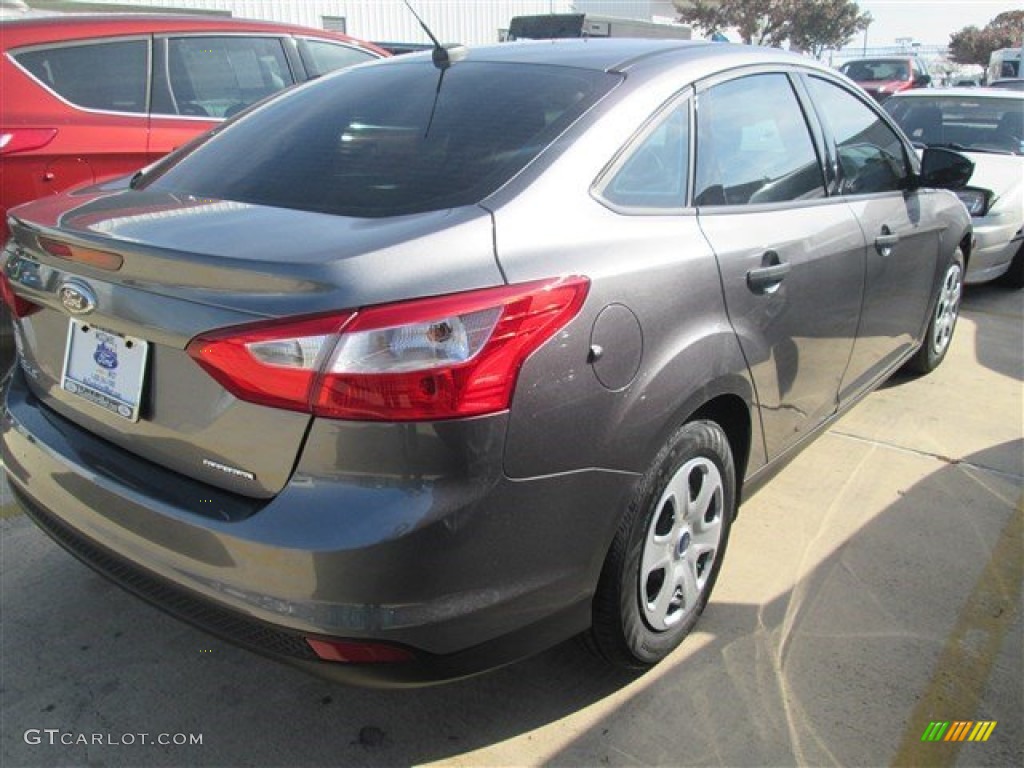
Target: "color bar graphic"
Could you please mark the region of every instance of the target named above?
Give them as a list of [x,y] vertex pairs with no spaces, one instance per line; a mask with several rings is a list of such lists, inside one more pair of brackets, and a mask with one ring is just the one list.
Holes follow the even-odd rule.
[[931,721],[921,737],[921,741],[928,742],[944,741],[949,742],[959,742],[968,741],[983,742],[988,740],[997,725],[997,721]]

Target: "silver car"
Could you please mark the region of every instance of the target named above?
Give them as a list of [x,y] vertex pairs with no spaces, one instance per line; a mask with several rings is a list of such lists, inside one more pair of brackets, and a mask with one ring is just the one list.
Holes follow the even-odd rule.
[[1009,288],[1024,289],[1024,93],[985,89],[944,89],[909,92],[895,96],[885,103],[885,108],[917,148],[934,147],[955,148],[976,165],[969,186],[956,191],[972,216],[975,244],[965,282],[969,284],[1001,279]]
[[384,685],[455,678],[524,656],[578,633],[611,663],[642,668],[665,658],[694,626],[711,593],[739,504],[827,426],[901,366],[925,373],[943,361],[956,323],[964,267],[971,257],[971,218],[950,188],[965,184],[972,164],[949,150],[927,150],[921,160],[885,114],[849,80],[805,58],[771,49],[674,41],[590,40],[474,48],[461,61],[440,49],[327,76],[247,112],[134,177],[15,208],[2,271],[5,296],[17,319],[18,365],[7,389],[2,435],[7,478],[18,502],[48,534],[95,569],[175,615],[258,652],[340,679]]

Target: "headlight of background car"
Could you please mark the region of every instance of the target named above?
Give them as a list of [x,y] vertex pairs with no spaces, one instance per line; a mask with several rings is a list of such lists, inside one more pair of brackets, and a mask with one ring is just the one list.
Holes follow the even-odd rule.
[[990,191],[974,188],[962,188],[954,192],[965,206],[972,217],[977,217],[984,216],[987,212],[990,206],[992,193]]

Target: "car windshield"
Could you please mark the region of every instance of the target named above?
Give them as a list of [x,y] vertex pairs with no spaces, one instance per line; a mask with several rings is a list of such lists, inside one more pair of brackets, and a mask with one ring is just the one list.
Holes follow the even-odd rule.
[[1004,153],[1019,155],[1024,153],[1024,98],[1019,99],[951,96],[931,96],[927,97],[897,97],[886,102],[884,106],[916,146],[943,146],[959,150]]
[[857,82],[908,81],[911,77],[911,69],[909,63],[905,60],[862,60],[845,63],[841,68],[841,72]]
[[380,217],[444,209],[479,202],[519,171],[620,80],[619,76],[577,68],[462,61],[441,72],[426,58],[417,61],[393,62],[350,70],[328,77],[273,100],[205,138],[191,150],[158,166],[141,179],[138,186],[179,194],[358,217]]

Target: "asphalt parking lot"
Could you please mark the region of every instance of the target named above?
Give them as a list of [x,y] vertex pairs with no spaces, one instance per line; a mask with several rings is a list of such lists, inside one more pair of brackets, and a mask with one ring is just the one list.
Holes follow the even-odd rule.
[[[987,286],[968,290],[950,356],[937,373],[919,380],[895,379],[858,406],[742,509],[717,588],[698,631],[660,667],[642,677],[609,672],[571,642],[509,668],[442,687],[396,692],[358,690],[325,683],[209,638],[121,592],[66,555],[12,506],[8,491],[0,502],[2,625],[0,765],[172,766],[503,765],[1024,765],[1024,639],[1021,605],[1024,456],[1024,294]],[[921,737],[932,721],[995,721],[987,742],[926,742]],[[202,744],[173,744],[196,735]]]

